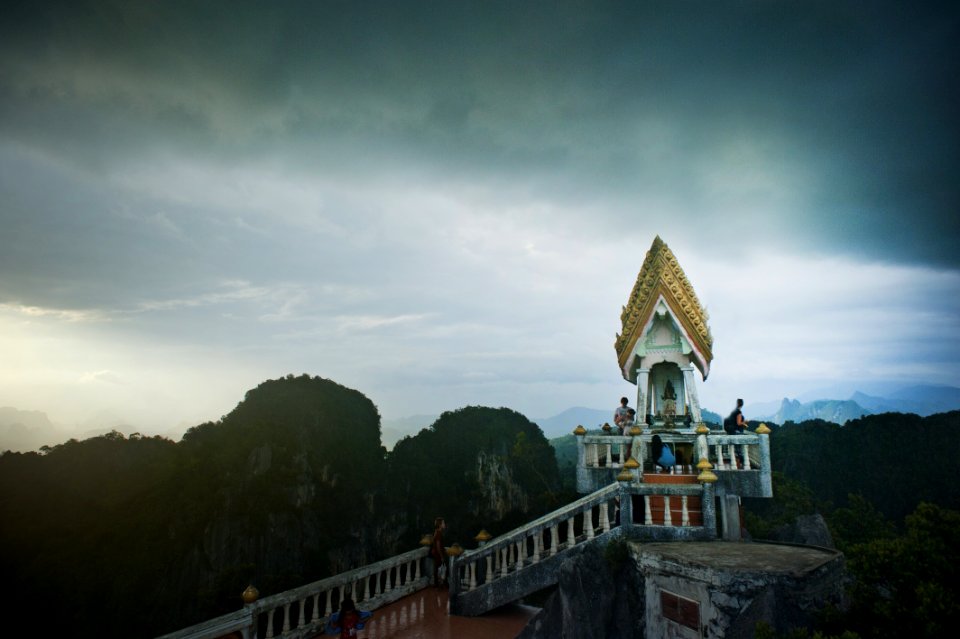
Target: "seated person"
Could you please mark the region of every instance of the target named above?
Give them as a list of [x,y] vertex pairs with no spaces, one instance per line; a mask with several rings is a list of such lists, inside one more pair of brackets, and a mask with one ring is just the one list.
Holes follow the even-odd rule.
[[631,410],[628,405],[628,398],[622,397],[620,400],[620,405],[615,409],[614,418],[614,425],[620,428],[622,435],[623,428],[622,424],[628,419],[628,412]]
[[676,464],[676,458],[668,445],[664,444],[659,435],[654,435],[652,439],[651,448],[652,459],[654,460],[654,464],[668,470]]
[[635,424],[635,410],[631,408],[627,408],[627,416],[617,424],[621,436],[629,435],[629,431]]

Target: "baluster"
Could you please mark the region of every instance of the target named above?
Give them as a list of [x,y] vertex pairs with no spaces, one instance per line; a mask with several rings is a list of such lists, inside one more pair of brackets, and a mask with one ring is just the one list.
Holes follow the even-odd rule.
[[609,444],[605,444],[606,454],[606,466],[612,467],[613,463],[612,458],[612,445],[608,443]]
[[275,615],[276,609],[272,609],[267,612],[267,618],[266,639],[272,639],[275,635]]
[[388,579],[387,584],[387,592],[391,592],[394,588],[393,567],[387,568],[387,575]]
[[681,495],[682,515],[682,526],[689,526],[690,524],[689,514],[688,507],[688,495]]
[[729,457],[730,465],[732,470],[737,470],[736,453],[734,444],[729,444]]
[[319,600],[320,592],[318,591],[314,596],[312,612],[311,621],[315,621],[320,618],[319,609]]
[[414,578],[417,581],[419,581],[421,577],[421,570],[420,566],[422,560],[418,559],[414,561],[415,565],[415,569]]
[[558,537],[559,536],[558,529],[558,524],[554,524],[551,528],[551,555],[557,554],[559,542]]
[[306,599],[299,600],[299,618],[297,627],[301,627],[305,625],[306,621],[305,616],[306,603]]
[[603,501],[599,506],[599,524],[602,532],[606,532],[610,531],[607,503]]
[[537,531],[533,536],[534,545],[533,558],[533,562],[535,563],[539,562],[541,557],[542,537],[542,531]]
[[749,455],[749,450],[748,445],[742,445],[743,466],[744,470],[751,470],[751,463]]
[[715,449],[717,457],[717,469],[721,470],[725,469],[725,464],[724,459],[723,448],[721,444],[716,444]]
[[670,500],[670,495],[663,495],[664,503],[664,519],[663,524],[666,526],[672,526],[671,505]]
[[521,553],[522,547],[524,543],[523,541],[518,541],[520,542],[516,542],[516,571],[520,571],[523,567],[523,557]]
[[504,577],[508,574],[508,570],[510,555],[510,546],[508,543],[505,547],[500,550],[502,557],[500,562],[500,566],[501,576]]
[[332,613],[332,593],[333,591],[332,588],[326,592],[326,601],[324,617],[329,617]]
[[619,458],[618,467],[622,467],[626,460],[625,456],[626,454],[626,445],[622,442],[618,444],[619,449],[618,454]]
[[364,579],[364,585],[363,587],[364,593],[361,599],[356,602],[357,604],[361,601],[365,601],[370,599],[370,582],[371,576],[369,576]]
[[586,508],[583,512],[583,524],[587,539],[594,539],[594,530],[593,526],[592,517],[593,507],[591,506]]
[[571,516],[567,521],[568,527],[567,538],[567,548],[573,547],[576,543],[574,516]]
[[477,580],[476,576],[477,570],[477,561],[473,561],[468,564],[469,574],[469,589],[472,590],[477,587]]
[[289,602],[284,605],[283,623],[282,630],[285,633],[290,630],[290,619],[289,612],[291,604]]
[[652,517],[650,501],[650,495],[646,494],[644,496],[644,525],[652,525]]
[[493,564],[494,558],[494,554],[489,554],[486,558],[486,569],[484,583],[488,583],[492,581],[495,577]]

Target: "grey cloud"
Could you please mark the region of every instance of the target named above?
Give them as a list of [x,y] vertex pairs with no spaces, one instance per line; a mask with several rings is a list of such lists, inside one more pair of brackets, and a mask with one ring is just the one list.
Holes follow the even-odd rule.
[[[956,7],[946,5],[824,3],[437,3],[71,3],[16,4],[0,22],[0,142],[5,146],[2,221],[18,240],[3,242],[4,296],[61,307],[79,299],[97,307],[140,289],[145,297],[178,296],[176,282],[189,281],[208,291],[227,275],[269,284],[292,272],[314,279],[336,272],[337,284],[358,284],[376,273],[401,301],[408,278],[445,254],[378,222],[396,183],[480,194],[489,208],[534,202],[553,203],[553,224],[603,237],[615,234],[646,243],[651,232],[698,233],[706,250],[722,254],[739,241],[828,254],[854,252],[875,259],[957,265],[958,208]],[[175,163],[183,157],[214,170],[245,162],[252,171],[272,169],[303,183],[322,177],[377,196],[346,197],[328,188],[315,216],[344,234],[332,242],[279,212],[269,222],[244,213],[239,219],[174,182],[146,194],[108,182],[132,163]],[[424,290],[456,280],[429,268]],[[30,160],[38,153],[53,165]]]

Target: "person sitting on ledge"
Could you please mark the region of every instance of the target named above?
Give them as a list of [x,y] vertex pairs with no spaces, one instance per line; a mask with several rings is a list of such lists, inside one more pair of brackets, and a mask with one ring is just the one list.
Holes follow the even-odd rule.
[[652,439],[651,446],[652,459],[654,460],[654,465],[662,467],[665,471],[669,471],[676,463],[676,458],[671,450],[662,440],[659,435],[654,435]]
[[629,401],[627,397],[622,397],[620,400],[620,405],[615,409],[614,418],[614,425],[618,427],[623,435],[623,424],[627,421],[629,416],[628,413],[632,410],[628,406]]

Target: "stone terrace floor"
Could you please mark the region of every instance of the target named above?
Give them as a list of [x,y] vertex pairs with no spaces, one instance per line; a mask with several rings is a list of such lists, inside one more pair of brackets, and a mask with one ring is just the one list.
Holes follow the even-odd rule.
[[399,600],[390,605],[375,611],[371,619],[359,634],[359,639],[513,639],[540,609],[516,604],[505,606],[478,617],[448,616],[448,591],[430,587]]

